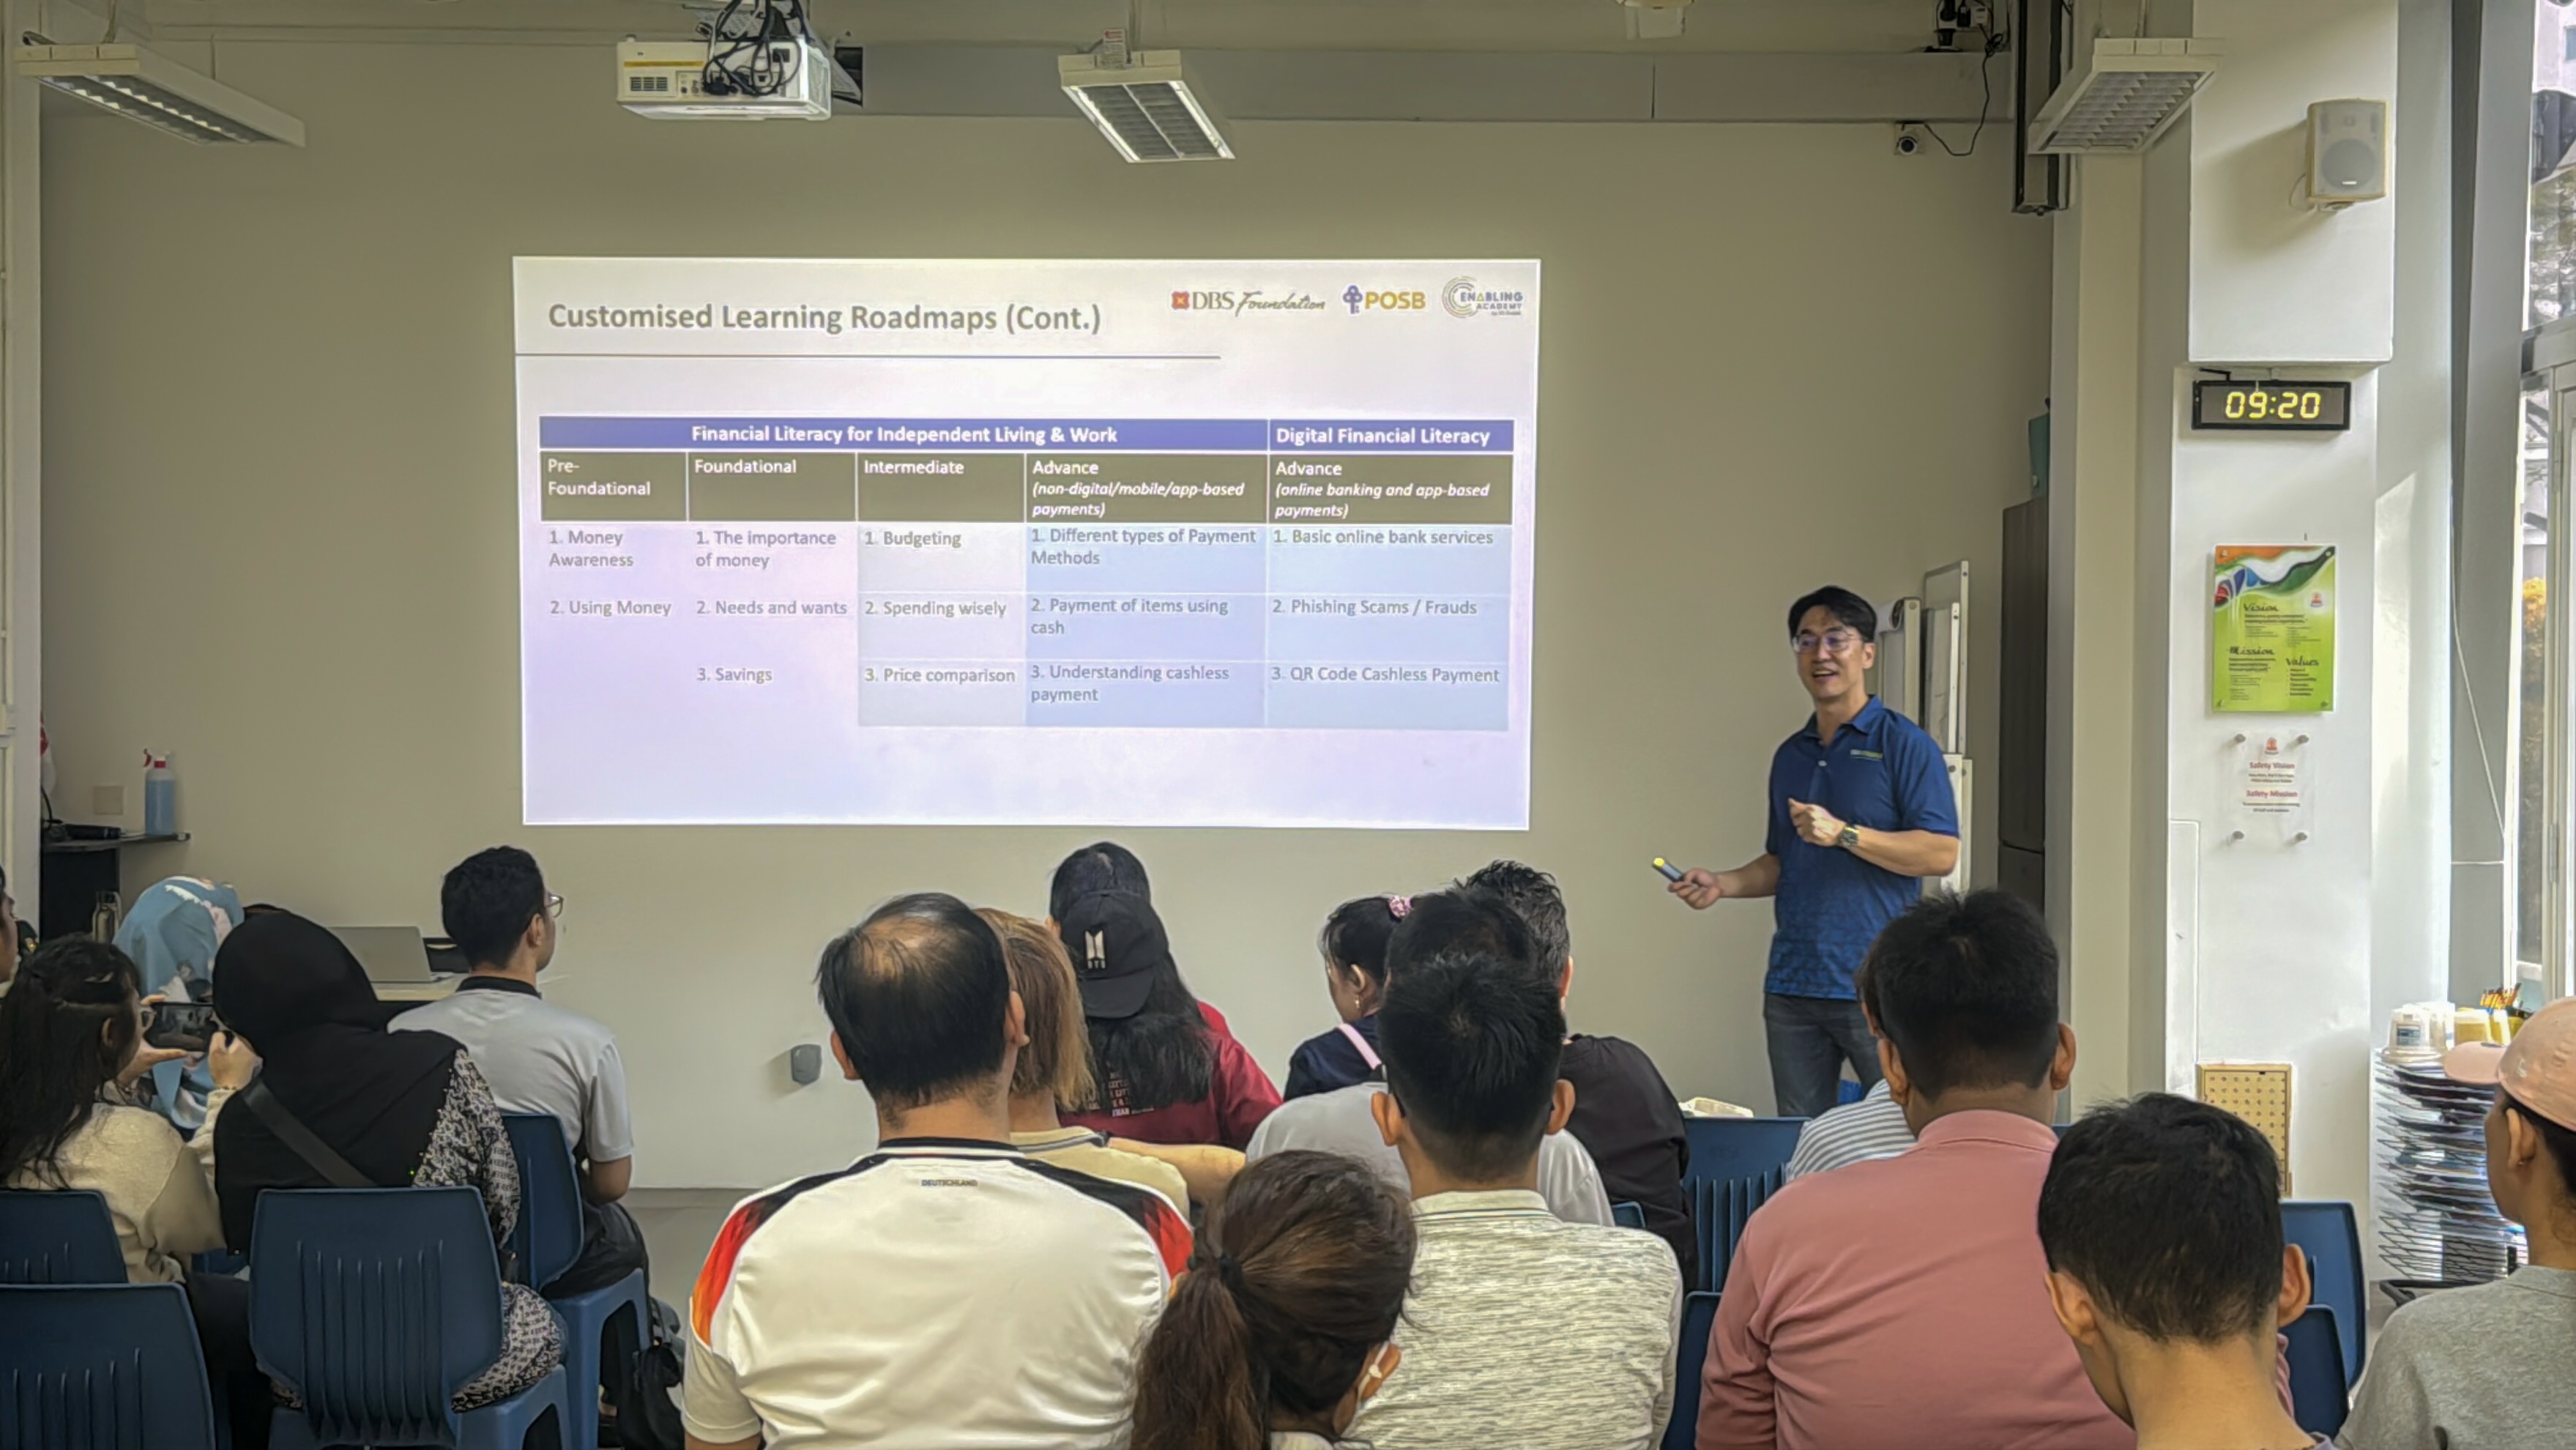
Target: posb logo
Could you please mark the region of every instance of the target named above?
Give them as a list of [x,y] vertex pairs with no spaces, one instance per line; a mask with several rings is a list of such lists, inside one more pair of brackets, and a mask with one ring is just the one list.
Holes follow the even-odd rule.
[[1354,284],[1345,289],[1342,299],[1352,315],[1360,315],[1365,312],[1417,312],[1426,309],[1429,304],[1428,294],[1418,290],[1368,290]]
[[1237,294],[1230,291],[1186,291],[1176,290],[1171,293],[1171,306],[1173,310],[1187,310],[1233,312],[1238,308]]

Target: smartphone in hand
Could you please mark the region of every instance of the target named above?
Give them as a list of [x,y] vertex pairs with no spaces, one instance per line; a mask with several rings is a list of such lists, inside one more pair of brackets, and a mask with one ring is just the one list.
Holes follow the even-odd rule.
[[222,1028],[211,1003],[163,1002],[152,1007],[152,1021],[145,1034],[145,1042],[152,1047],[199,1052],[207,1050],[213,1034]]

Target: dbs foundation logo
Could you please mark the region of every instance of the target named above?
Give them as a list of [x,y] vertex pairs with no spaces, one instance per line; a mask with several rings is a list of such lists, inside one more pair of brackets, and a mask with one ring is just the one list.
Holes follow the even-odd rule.
[[1329,306],[1324,300],[1303,292],[1276,294],[1259,289],[1240,290],[1173,290],[1170,294],[1172,310],[1206,312],[1236,315],[1248,312],[1323,312]]
[[1354,317],[1369,312],[1412,312],[1425,310],[1430,303],[1427,294],[1418,290],[1369,290],[1355,284],[1347,287],[1341,295],[1341,299]]
[[1524,294],[1518,291],[1481,289],[1473,277],[1460,277],[1451,280],[1442,291],[1442,306],[1453,317],[1464,319],[1479,315],[1500,316],[1520,316],[1525,303]]

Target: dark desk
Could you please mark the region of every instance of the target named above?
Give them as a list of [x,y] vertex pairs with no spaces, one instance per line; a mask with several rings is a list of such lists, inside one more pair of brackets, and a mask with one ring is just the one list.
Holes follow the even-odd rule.
[[36,928],[41,939],[84,934],[90,930],[98,901],[105,892],[118,892],[120,904],[130,904],[133,893],[126,888],[121,871],[127,848],[188,842],[186,831],[156,835],[133,834],[111,839],[48,839],[42,842],[41,889]]

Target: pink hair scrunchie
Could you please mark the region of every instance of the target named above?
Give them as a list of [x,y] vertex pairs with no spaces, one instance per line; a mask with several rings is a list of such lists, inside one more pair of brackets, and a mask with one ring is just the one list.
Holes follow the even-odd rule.
[[1387,901],[1388,909],[1392,918],[1400,921],[1408,915],[1412,907],[1412,898],[1408,896],[1390,896]]

